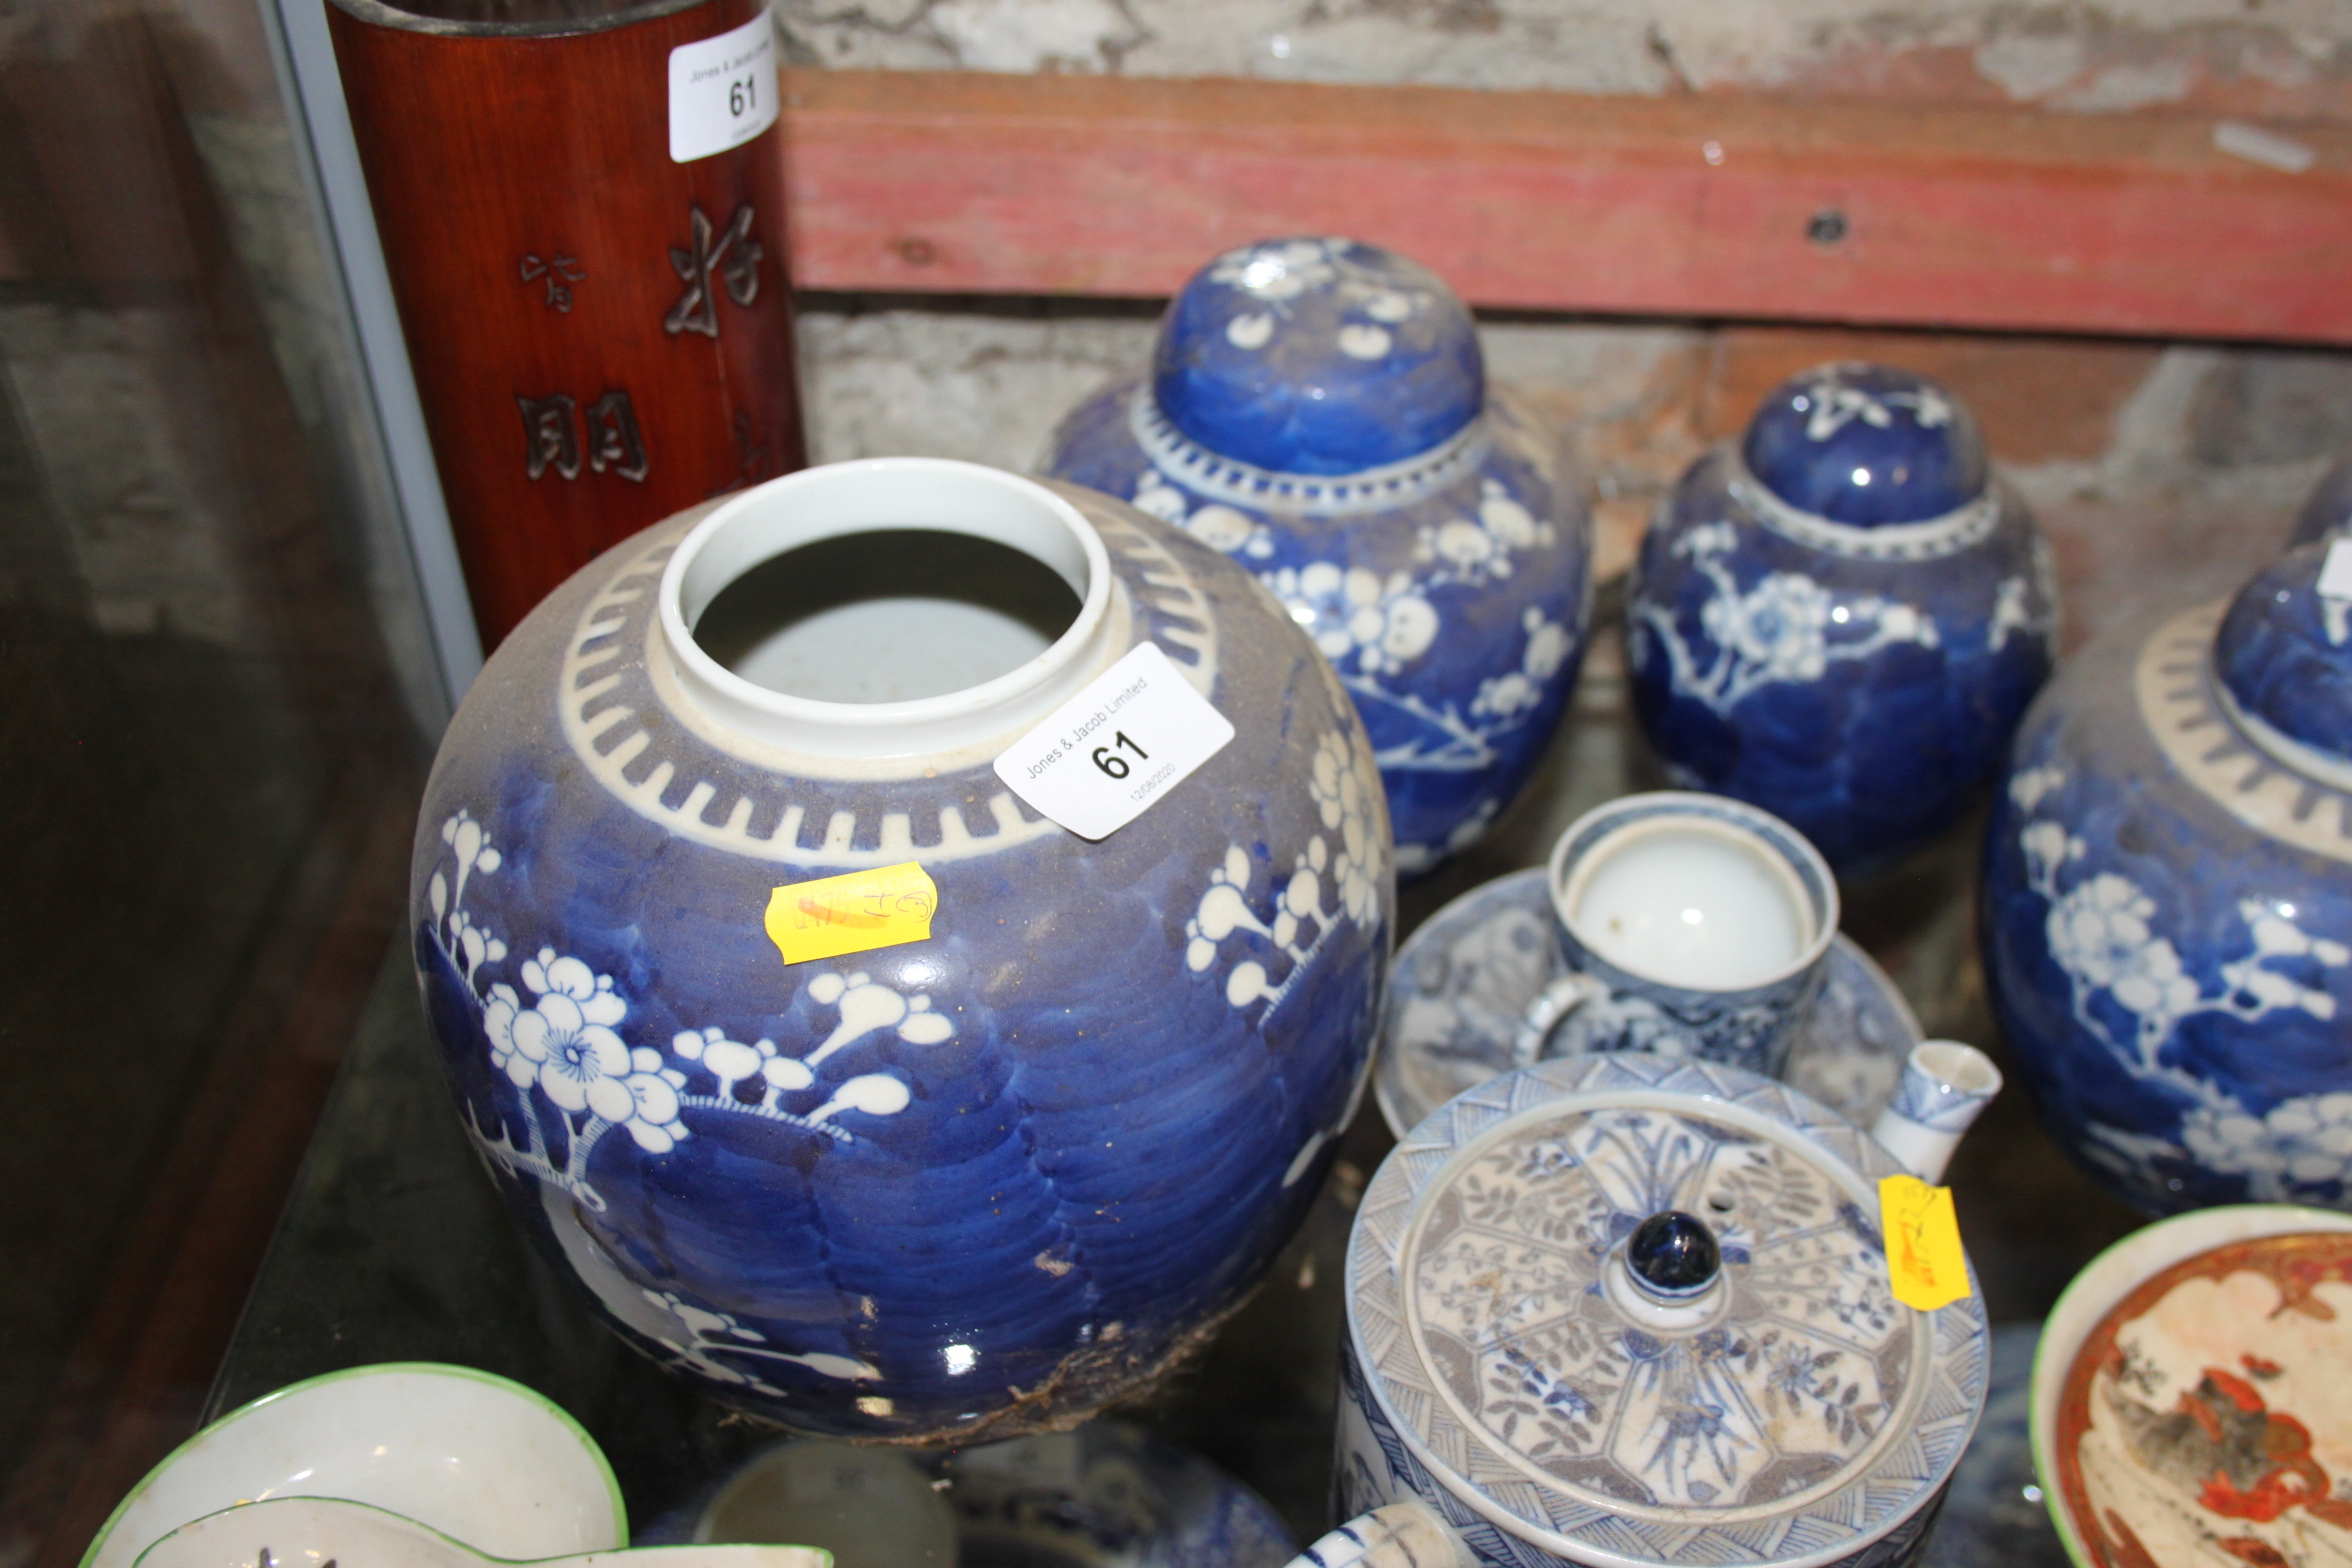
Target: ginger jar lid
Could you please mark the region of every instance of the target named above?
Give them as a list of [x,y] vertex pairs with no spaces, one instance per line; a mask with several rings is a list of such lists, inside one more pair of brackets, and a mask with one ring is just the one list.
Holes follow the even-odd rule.
[[1393,252],[1351,239],[1308,237],[1264,241],[1227,252],[1196,274],[1170,305],[1157,338],[1152,385],[1159,410],[1184,436],[1217,455],[1283,474],[1350,475],[1424,454],[1464,431],[1483,409],[1483,359],[1470,314],[1448,286],[1431,271]]
[[1975,501],[1985,490],[1989,471],[1982,439],[1972,414],[1956,396],[1931,379],[1899,368],[1862,362],[1838,362],[1815,367],[1785,381],[1764,399],[1748,426],[1740,451],[1747,469],[1774,496],[1799,512],[1855,527],[1916,523],[1945,516]]
[[1406,1136],[1368,1187],[1350,1244],[1350,1342],[1383,1415],[1438,1487],[1502,1528],[1564,1558],[1607,1564],[1832,1564],[1896,1530],[1932,1503],[1964,1450],[1986,1397],[1988,1329],[1978,1294],[1926,1313],[1895,1301],[1879,1224],[1878,1181],[1902,1167],[1851,1123],[1778,1082],[1735,1068],[1635,1052],[1548,1061],[1459,1095]]
[[2352,540],[2307,543],[2288,551],[2255,576],[2233,599],[2214,638],[2214,674],[2236,717],[2267,749],[2291,765],[2337,782],[2352,780]]

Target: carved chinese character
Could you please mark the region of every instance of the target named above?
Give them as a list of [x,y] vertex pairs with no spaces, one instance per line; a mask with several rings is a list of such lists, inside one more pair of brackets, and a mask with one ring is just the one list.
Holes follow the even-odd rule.
[[526,254],[519,265],[520,278],[526,283],[545,277],[546,306],[568,314],[572,307],[572,291],[568,285],[583,280],[585,275],[576,260],[559,252],[550,263],[533,254]]
[[738,306],[749,307],[757,297],[764,248],[750,238],[755,210],[748,203],[740,207],[723,233],[717,233],[698,206],[690,206],[691,248],[669,247],[670,263],[687,288],[664,321],[664,330],[672,335],[691,330],[714,338],[719,335],[714,277]]
[[748,411],[738,410],[733,416],[732,431],[739,453],[739,463],[734,473],[709,491],[707,497],[715,497],[751,483],[771,468],[770,444],[758,439]]
[[537,399],[515,396],[525,425],[527,446],[527,478],[535,482],[552,466],[566,481],[577,477],[582,463],[575,422],[575,400],[567,395],[559,394]]
[[619,476],[641,484],[648,474],[648,459],[627,391],[611,391],[602,396],[587,411],[590,465],[599,474],[610,468]]

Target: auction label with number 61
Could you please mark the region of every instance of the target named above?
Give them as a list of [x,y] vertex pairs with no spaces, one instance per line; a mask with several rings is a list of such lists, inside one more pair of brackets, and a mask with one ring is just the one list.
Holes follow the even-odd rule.
[[670,154],[674,162],[686,163],[740,146],[776,123],[780,111],[773,25],[765,8],[753,20],[723,34],[672,49],[669,56],[669,116]]
[[1030,807],[1082,838],[1100,840],[1123,827],[1232,740],[1234,727],[1187,681],[1155,643],[1141,643],[996,759],[995,772]]

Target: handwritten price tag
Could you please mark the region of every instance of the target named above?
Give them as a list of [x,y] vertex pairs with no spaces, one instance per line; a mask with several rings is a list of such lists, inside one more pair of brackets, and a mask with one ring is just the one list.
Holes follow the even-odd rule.
[[1099,841],[1129,823],[1233,739],[1234,727],[1178,671],[1155,643],[1134,648],[995,760],[995,771],[1008,788],[1037,811],[1082,838]]
[[937,886],[919,864],[911,862],[774,888],[764,916],[765,928],[787,965],[926,940],[938,902]]
[[1884,1177],[1880,1184],[1881,1216],[1893,1289],[1896,1299],[1921,1311],[1930,1311],[1972,1294],[1950,1189],[1929,1186],[1908,1174]]
[[670,154],[675,163],[689,162],[740,146],[776,123],[780,109],[773,26],[765,8],[756,18],[728,32],[671,50],[668,61]]

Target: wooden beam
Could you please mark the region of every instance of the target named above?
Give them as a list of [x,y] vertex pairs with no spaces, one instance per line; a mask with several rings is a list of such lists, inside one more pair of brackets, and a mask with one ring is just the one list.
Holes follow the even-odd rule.
[[1476,305],[1565,311],[2352,343],[2352,128],[2323,124],[2276,127],[2316,155],[2304,173],[2289,173],[2216,150],[2212,118],[1719,97],[1642,98],[1261,82],[798,70],[787,74],[787,151],[796,284],[820,290],[1163,296],[1219,249],[1268,234],[1337,231],[1392,245],[1436,268]]

